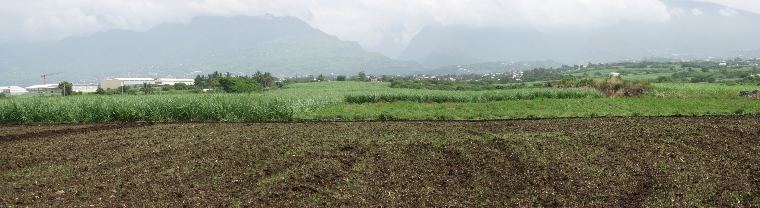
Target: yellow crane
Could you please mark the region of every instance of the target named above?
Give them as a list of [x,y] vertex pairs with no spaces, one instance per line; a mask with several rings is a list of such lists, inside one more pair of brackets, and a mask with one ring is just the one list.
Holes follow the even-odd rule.
[[45,74],[40,77],[43,77],[43,84],[46,84],[46,80],[48,76],[63,73],[61,72],[57,72],[55,73]]

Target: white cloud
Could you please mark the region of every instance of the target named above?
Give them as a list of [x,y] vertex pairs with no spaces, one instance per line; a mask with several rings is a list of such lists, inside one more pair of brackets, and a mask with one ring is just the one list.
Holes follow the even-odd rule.
[[685,14],[685,9],[681,7],[673,7],[668,9],[669,13],[673,15],[680,15]]
[[737,11],[731,8],[726,8],[724,9],[720,9],[719,12],[721,15],[726,16],[735,16],[739,13]]
[[[760,14],[760,3],[756,0],[695,0],[693,1],[708,2],[718,4],[731,8],[741,10],[758,14]],[[726,13],[727,11],[730,15],[730,11],[726,10]],[[722,14],[723,13],[719,11],[719,13],[721,13]],[[726,9],[721,9],[724,10]]]
[[168,0],[159,1],[139,0],[46,0],[28,1],[0,0],[0,42],[18,40],[53,40],[71,36],[86,36],[95,32],[116,29],[144,31],[162,23],[188,23],[193,16],[206,15],[261,15],[269,13],[279,16],[295,16],[315,27],[344,40],[359,41],[362,45],[372,47],[394,42],[405,45],[418,31],[427,26],[464,25],[475,27],[499,27],[526,26],[542,28],[565,27],[599,27],[623,21],[648,21],[661,22],[670,20],[670,14],[683,14],[683,8],[669,8],[659,0],[480,0],[476,1],[454,0],[340,0],[328,1],[306,0],[280,0],[276,1],[258,0]]
[[[30,17],[24,20],[22,31],[33,39],[42,39],[49,38],[58,39],[73,35],[83,35],[103,29],[96,16],[84,14],[79,8],[73,8],[59,12],[47,12]],[[77,28],[82,28],[79,30],[69,30],[70,27]]]
[[703,14],[704,13],[700,10],[696,8],[695,7],[692,11],[692,15],[697,16],[699,16]]

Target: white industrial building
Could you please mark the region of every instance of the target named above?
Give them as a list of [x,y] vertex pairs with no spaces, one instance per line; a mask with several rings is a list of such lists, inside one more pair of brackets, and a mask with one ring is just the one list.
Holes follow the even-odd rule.
[[0,87],[0,91],[2,94],[9,95],[19,95],[28,93],[29,92],[25,89],[18,86],[2,86],[4,87]]
[[121,86],[140,87],[145,83],[153,85],[173,85],[177,83],[183,83],[187,85],[194,85],[194,79],[189,79],[167,78],[160,78],[155,80],[152,78],[113,78],[111,79],[105,79],[100,82],[100,87],[104,89],[115,89]]
[[145,83],[150,84],[155,84],[155,80],[152,78],[114,78],[112,79],[105,79],[100,82],[100,87],[104,89],[116,89],[120,87],[121,86],[140,87],[141,86]]
[[72,87],[72,91],[77,92],[88,93],[92,93],[97,91],[98,87],[98,85],[92,84],[73,84]]
[[44,84],[42,85],[35,85],[28,87],[24,88],[29,92],[34,93],[60,93],[61,91],[62,90],[58,88],[58,84]]
[[160,86],[163,85],[173,85],[177,83],[183,83],[187,85],[193,85],[194,83],[194,79],[187,79],[169,78],[160,78],[156,80],[155,79],[155,84]]

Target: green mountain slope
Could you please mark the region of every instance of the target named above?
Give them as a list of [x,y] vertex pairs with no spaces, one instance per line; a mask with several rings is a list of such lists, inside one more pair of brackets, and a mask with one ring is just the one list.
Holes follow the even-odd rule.
[[42,83],[41,74],[53,72],[64,72],[47,79],[53,83],[65,80],[77,83],[96,83],[105,77],[194,77],[198,72],[204,73],[212,71],[231,72],[242,74],[251,74],[257,70],[270,72],[280,76],[292,76],[298,74],[334,73],[339,74],[354,74],[360,71],[376,74],[388,74],[411,73],[421,69],[420,65],[413,62],[396,61],[377,53],[370,53],[354,42],[342,41],[317,29],[294,17],[276,17],[267,15],[260,17],[241,16],[229,17],[196,17],[188,24],[163,24],[144,32],[116,30],[98,33],[87,37],[72,37],[31,49],[31,43],[27,48],[22,44],[15,44],[0,50],[0,85],[29,85]]
[[174,63],[168,66],[162,66],[166,73],[179,73],[191,71],[199,71],[203,73],[212,71],[231,72],[237,74],[250,74],[258,70],[271,72],[277,76],[288,76],[312,74],[337,74],[352,75],[362,71],[372,74],[400,74],[411,73],[422,68],[417,62],[393,60],[379,53],[371,53],[365,52],[358,43],[354,42],[341,41],[334,37],[308,36],[289,36],[278,39],[224,53],[217,54],[183,63]]

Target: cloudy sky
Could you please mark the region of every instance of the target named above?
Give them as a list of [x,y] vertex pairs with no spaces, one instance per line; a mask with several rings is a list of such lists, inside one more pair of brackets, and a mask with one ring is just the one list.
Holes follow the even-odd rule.
[[638,21],[661,22],[669,21],[673,15],[689,14],[696,15],[712,12],[727,15],[736,14],[735,8],[760,14],[760,3],[756,0],[693,0],[716,3],[726,7],[717,11],[704,11],[697,9],[668,6],[668,1],[690,1],[686,0],[471,0],[261,0],[22,0],[0,0],[0,42],[57,40],[72,36],[87,36],[96,32],[117,29],[144,31],[162,23],[187,23],[196,15],[219,15],[224,16],[245,15],[258,16],[268,13],[278,16],[294,16],[329,34],[337,36],[343,40],[357,41],[370,50],[393,54],[403,49],[413,36],[426,26],[464,25],[475,27],[495,27],[528,26],[540,28],[573,27],[599,27],[624,21]]

